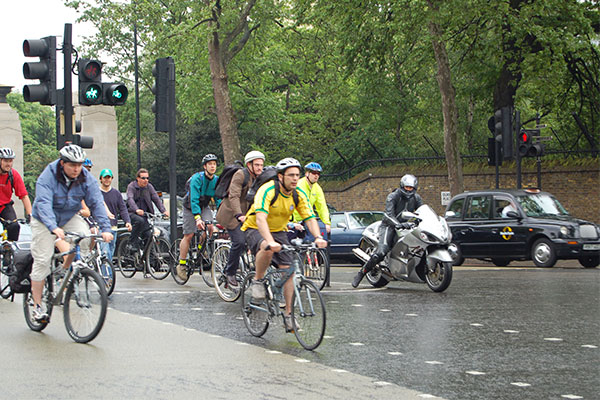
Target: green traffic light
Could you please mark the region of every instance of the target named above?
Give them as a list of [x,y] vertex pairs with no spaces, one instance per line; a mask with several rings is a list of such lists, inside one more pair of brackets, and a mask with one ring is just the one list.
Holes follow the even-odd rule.
[[97,88],[93,86],[91,86],[85,93],[86,100],[87,99],[94,100],[98,99],[99,92]]
[[112,95],[114,98],[121,99],[123,95],[122,94],[119,90],[114,90],[112,93]]

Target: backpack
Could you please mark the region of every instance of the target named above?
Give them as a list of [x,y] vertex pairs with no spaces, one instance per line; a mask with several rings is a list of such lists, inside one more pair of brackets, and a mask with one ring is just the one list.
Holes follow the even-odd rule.
[[11,186],[11,190],[14,189],[14,176],[13,178],[12,168],[8,171],[8,175],[6,183],[8,183],[10,181]]
[[[258,190],[261,186],[269,181],[273,180],[275,183],[275,194],[273,198],[270,203],[270,205],[273,205],[277,199],[280,192],[280,185],[279,181],[277,177],[277,169],[273,166],[268,166],[264,168],[262,173],[257,177],[248,191],[246,199],[250,205],[254,203],[254,198]],[[299,202],[298,194],[297,190],[293,190],[292,195],[296,209]]]
[[33,258],[30,251],[20,251],[15,254],[14,261],[15,273],[9,277],[9,285],[11,289],[11,294],[20,293],[28,293],[31,289],[31,282],[30,275],[32,270]]
[[186,209],[191,210],[190,193],[191,179],[197,174],[199,174],[199,171],[188,178],[185,185],[185,189],[186,193],[183,199],[183,205]]
[[224,168],[220,176],[215,189],[215,198],[219,199],[223,199],[227,197],[229,193],[229,187],[234,174],[238,171],[243,168],[244,170],[244,179],[242,187],[247,186],[249,179],[249,172],[247,168],[244,168],[240,163],[234,163],[236,164],[229,165]]

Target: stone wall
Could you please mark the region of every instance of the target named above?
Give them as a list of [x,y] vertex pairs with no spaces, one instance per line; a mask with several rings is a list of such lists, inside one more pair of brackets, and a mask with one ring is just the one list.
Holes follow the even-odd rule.
[[[328,203],[332,205],[338,210],[383,210],[387,194],[394,190],[398,187],[401,176],[407,173],[414,173],[419,179],[419,192],[426,203],[430,205],[441,215],[446,208],[441,203],[441,191],[449,191],[448,179],[445,171],[420,167],[420,171],[412,171],[402,166],[402,171],[397,173],[365,173],[346,182],[327,182],[325,178],[319,182],[323,187]],[[590,168],[580,169],[572,167],[542,171],[542,189],[553,194],[571,214],[577,217],[600,223],[600,168]],[[480,171],[468,173],[464,173],[464,182],[465,190],[495,189],[495,174],[493,168],[486,168]],[[516,188],[516,175],[514,170],[500,173],[500,188]],[[537,174],[535,170],[528,170],[522,172],[522,187],[537,187]]]

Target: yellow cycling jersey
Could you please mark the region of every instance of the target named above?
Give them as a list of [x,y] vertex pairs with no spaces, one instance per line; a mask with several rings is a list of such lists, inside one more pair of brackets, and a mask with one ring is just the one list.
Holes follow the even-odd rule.
[[[246,215],[246,219],[241,228],[242,232],[249,228],[258,229],[256,222],[256,213],[261,212],[268,214],[267,221],[271,232],[287,231],[287,224],[296,207],[292,195],[287,196],[280,191],[275,201],[271,206],[271,202],[275,195],[275,181],[269,181],[261,186],[258,190],[254,198],[254,202]],[[309,206],[308,198],[305,192],[297,187],[298,197],[298,203],[297,210],[303,221],[308,219],[315,218]]]
[[[323,190],[317,182],[311,185],[308,181],[307,177],[304,177],[299,180],[297,188],[306,193],[309,200],[311,211],[314,210],[324,224],[329,225],[331,224],[330,219],[329,210],[327,206]],[[293,216],[293,221],[298,223],[302,221],[300,214],[295,210]]]

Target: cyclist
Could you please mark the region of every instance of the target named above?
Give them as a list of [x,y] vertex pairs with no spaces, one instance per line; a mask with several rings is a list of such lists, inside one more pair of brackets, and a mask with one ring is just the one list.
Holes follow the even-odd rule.
[[191,239],[197,230],[201,229],[205,231],[199,241],[199,247],[203,245],[207,233],[212,235],[213,229],[212,222],[214,218],[213,212],[209,207],[210,200],[214,200],[217,208],[222,200],[214,198],[216,184],[218,180],[216,173],[218,157],[213,154],[206,154],[202,160],[203,171],[195,173],[188,179],[189,185],[189,189],[184,199],[183,216],[183,237],[180,244],[180,259],[177,268],[177,273],[180,278],[185,280],[187,277],[187,255]]
[[318,226],[309,206],[307,195],[296,187],[300,178],[301,164],[293,158],[284,158],[276,164],[277,176],[274,180],[268,181],[259,188],[254,198],[254,202],[246,215],[246,219],[241,229],[245,233],[248,246],[255,256],[256,276],[251,287],[252,302],[260,302],[267,296],[264,284],[264,277],[271,260],[281,269],[289,273],[288,278],[284,285],[285,311],[285,325],[286,331],[290,332],[298,328],[297,323],[291,319],[291,302],[293,295],[293,280],[289,279],[294,271],[289,269],[292,264],[293,256],[288,253],[280,253],[281,244],[289,244],[286,231],[287,224],[293,212],[297,208],[306,225],[315,238],[316,245],[321,248],[327,246],[327,242],[320,235]]
[[231,240],[231,248],[226,268],[224,270],[229,286],[239,286],[236,277],[236,272],[239,266],[239,259],[245,247],[245,235],[240,229],[246,218],[245,214],[250,206],[246,198],[247,193],[257,176],[261,174],[264,166],[265,156],[259,151],[250,151],[245,155],[244,162],[247,168],[238,170],[232,177],[229,187],[228,196],[224,198],[218,209],[216,217],[217,221],[227,229]]
[[[12,168],[15,157],[14,151],[10,148],[0,148],[0,217],[8,221],[12,221],[16,219],[16,213],[13,206],[14,203],[12,199],[13,192],[22,201],[25,211],[26,217],[29,221],[32,210],[32,206],[25,186],[22,177],[16,170]],[[6,226],[8,240],[15,241],[19,240],[20,226],[18,223],[7,223]]]
[[385,214],[399,222],[400,226],[396,227],[388,220],[384,218],[381,223],[379,229],[379,242],[375,251],[371,257],[359,271],[352,282],[352,286],[356,289],[366,274],[385,257],[393,244],[395,239],[395,228],[409,229],[412,225],[400,217],[401,211],[414,211],[421,206],[423,202],[419,194],[417,194],[418,180],[414,175],[407,174],[402,177],[400,183],[400,187],[387,196],[385,207]]
[[[149,173],[147,169],[142,168],[137,171],[136,180],[130,182],[127,188],[127,205],[132,225],[131,238],[129,243],[131,251],[137,251],[140,247],[140,240],[143,239],[145,241],[149,226],[146,213],[154,213],[153,203],[158,208],[160,212],[169,217],[169,213],[164,206],[153,185],[149,181]],[[140,238],[141,233],[145,235],[144,238]]]
[[[321,221],[318,221],[320,229],[324,227],[328,237],[331,231],[331,225],[329,213],[323,190],[318,183],[322,169],[321,165],[315,162],[311,162],[304,166],[305,172],[305,177],[301,178],[298,183],[298,188],[307,193],[311,209],[315,211]],[[294,227],[297,227],[302,220],[297,210],[295,210],[293,216]],[[313,239],[309,232],[306,232],[306,238],[309,242]],[[301,224],[298,230],[304,230]]]
[[108,260],[111,261],[114,253],[117,237],[116,233],[117,227],[117,218],[119,217],[123,220],[128,231],[132,230],[131,220],[124,201],[120,192],[111,186],[113,179],[113,172],[109,169],[103,169],[100,173],[100,190],[103,196],[105,204],[110,214],[108,215],[111,225],[112,232],[114,237],[111,242],[102,244],[102,250],[105,254]]
[[92,166],[93,168],[93,163],[90,158],[86,158],[84,161],[83,165],[87,170],[91,172]]
[[[51,258],[54,252],[55,241],[59,239],[64,241],[65,235],[64,230],[89,234],[89,227],[82,217],[78,213],[81,208],[81,201],[85,200],[99,224],[103,241],[108,242],[113,239],[102,196],[98,187],[98,182],[88,171],[83,169],[82,164],[85,158],[85,153],[79,146],[71,144],[64,147],[60,150],[60,158],[50,163],[38,178],[36,184],[36,196],[34,200],[31,225],[32,235],[31,249],[34,260],[31,276],[31,284],[32,296],[35,304],[32,316],[39,321],[45,321],[48,317],[47,312],[41,306],[41,299],[45,278],[50,274]],[[86,253],[89,249],[89,240],[81,241],[82,252]]]

